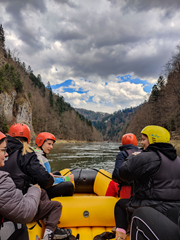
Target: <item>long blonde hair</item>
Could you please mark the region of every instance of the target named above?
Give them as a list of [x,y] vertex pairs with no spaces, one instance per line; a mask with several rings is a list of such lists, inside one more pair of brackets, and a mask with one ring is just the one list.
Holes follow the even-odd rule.
[[29,153],[33,152],[33,150],[29,144],[28,143],[26,139],[21,137],[17,137],[16,139],[20,141],[23,145],[22,154],[22,156],[27,155],[25,154]]

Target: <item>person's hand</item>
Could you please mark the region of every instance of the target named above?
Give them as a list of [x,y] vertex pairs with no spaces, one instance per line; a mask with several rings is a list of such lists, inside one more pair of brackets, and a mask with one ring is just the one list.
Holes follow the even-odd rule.
[[74,174],[69,174],[68,177],[69,177],[69,181],[71,181],[71,183],[74,179]]
[[54,175],[50,172],[49,174],[53,177],[54,180]]
[[133,153],[131,154],[133,155],[137,155],[141,152],[135,152]]
[[36,185],[32,185],[40,189],[41,192],[41,188],[38,184],[34,184]]

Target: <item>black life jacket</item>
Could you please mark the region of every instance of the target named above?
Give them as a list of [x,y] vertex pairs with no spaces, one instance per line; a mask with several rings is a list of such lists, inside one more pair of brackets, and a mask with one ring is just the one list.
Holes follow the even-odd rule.
[[0,170],[8,172],[13,180],[15,184],[18,189],[22,190],[23,194],[25,194],[30,186],[30,180],[31,178],[29,177],[21,171],[19,167],[18,168],[17,159],[19,150],[17,150],[7,158],[9,159],[5,161],[5,164]]
[[180,200],[180,187],[179,189],[180,183],[179,173],[180,171],[180,158],[178,155],[175,160],[171,160],[159,151],[158,153],[161,159],[161,164],[157,172],[151,176],[149,183],[150,189],[149,191],[145,192],[149,199],[162,199],[167,201],[173,199],[176,201]]

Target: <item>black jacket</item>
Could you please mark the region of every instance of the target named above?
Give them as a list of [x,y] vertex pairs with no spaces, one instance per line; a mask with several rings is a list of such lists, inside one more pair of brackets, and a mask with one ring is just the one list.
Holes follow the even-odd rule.
[[134,152],[139,151],[139,148],[131,144],[126,144],[128,145],[123,145],[119,147],[120,152],[117,154],[116,158],[115,167],[113,171],[112,176],[113,181],[118,182],[120,182],[121,181],[119,177],[119,170],[121,166],[126,159],[129,155],[127,151],[128,150],[133,150]]
[[[19,168],[23,173],[27,175],[31,184],[36,184],[37,182],[40,186],[40,187],[45,189],[50,187],[53,185],[54,181],[53,177],[48,173],[44,167],[40,164],[38,158],[37,160],[37,156],[34,151],[30,153],[28,153],[22,156],[22,154],[23,144],[19,141],[13,137],[9,136],[7,138],[8,141],[7,146],[7,151],[9,156],[11,156],[16,150],[20,150],[18,152],[17,160],[17,164]],[[5,171],[9,172],[8,171],[7,168]],[[5,167],[1,168],[3,170],[4,168]]]
[[[143,206],[150,206],[154,207],[158,210],[163,213],[169,208],[174,207],[180,208],[180,187],[179,189],[180,181],[180,158],[177,156],[176,151],[172,145],[167,143],[156,143],[150,145],[138,155],[132,155],[127,158],[124,162],[119,170],[119,177],[124,181],[134,181],[135,189],[135,193],[131,200],[129,204],[129,210],[132,211],[136,208]],[[159,194],[157,199],[157,194],[153,194],[159,189]],[[168,170],[166,166],[171,166]],[[165,174],[163,175],[162,168]]]

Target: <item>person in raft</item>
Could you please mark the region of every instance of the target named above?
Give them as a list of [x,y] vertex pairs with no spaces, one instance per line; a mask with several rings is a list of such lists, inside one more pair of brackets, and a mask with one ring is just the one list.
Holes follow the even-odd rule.
[[171,208],[180,208],[180,177],[179,173],[180,165],[180,157],[177,156],[176,151],[173,146],[169,143],[170,139],[170,133],[164,128],[159,126],[152,125],[144,127],[141,132],[142,136],[142,140],[141,142],[144,148],[140,154],[134,153],[125,160],[119,170],[119,176],[122,181],[134,181],[134,194],[130,200],[126,199],[121,199],[116,203],[115,208],[116,236],[116,240],[126,239],[126,233],[128,226],[128,219],[131,219],[131,216],[135,209],[144,206],[152,207],[164,215]]
[[[46,154],[47,154],[53,149],[53,145],[56,140],[55,136],[53,134],[46,132],[42,132],[37,135],[35,142],[38,148],[34,149],[38,159],[44,168],[50,173],[51,173],[51,167],[47,158],[46,159]],[[72,182],[74,179],[74,175],[72,174],[67,175],[69,176],[61,176],[59,172],[55,171],[57,172],[53,172],[54,176],[54,181],[54,185],[46,189],[49,198],[52,198],[60,196],[72,196],[74,192],[74,186]],[[55,177],[57,174],[58,176],[59,177]]]
[[[39,201],[40,201],[41,190],[39,186],[35,185],[29,188],[27,192],[26,196],[23,195],[21,190],[17,189],[13,181],[8,173],[0,170],[0,194],[1,198],[0,205],[0,239],[3,240],[11,239],[18,240],[27,240],[29,239],[27,231],[25,224],[31,222],[36,214],[38,210]],[[4,166],[5,159],[8,155],[6,151],[7,151],[7,142],[6,135],[0,132],[0,168]]]
[[54,182],[54,178],[52,174],[49,174],[43,166],[39,162],[35,153],[29,144],[31,136],[29,127],[26,124],[18,123],[12,125],[9,129],[7,139],[8,140],[7,145],[8,160],[6,161],[4,166],[0,169],[9,173],[15,184],[17,188],[21,190],[23,194],[26,194],[31,184],[38,184],[41,188],[41,194],[40,201],[37,213],[33,220],[34,221],[45,220],[45,225],[44,240],[49,240],[54,238],[58,239],[62,239],[69,236],[72,232],[71,229],[62,229],[57,227],[61,215],[62,209],[62,205],[57,201],[50,201],[48,195],[44,189],[51,187]]
[[141,151],[137,146],[137,139],[135,135],[131,133],[126,133],[128,134],[123,135],[121,140],[122,144],[119,148],[120,151],[116,157],[115,167],[112,174],[112,179],[114,180],[110,181],[110,182],[105,195],[108,196],[112,196],[116,197],[125,198],[127,199],[131,197],[131,193],[132,187],[131,188],[132,183],[125,182],[119,179],[119,168],[120,168],[122,164],[128,156],[135,152],[139,152]]
[[155,209],[151,207],[141,207],[134,211],[132,217],[130,235],[130,239],[133,240],[159,240],[163,239],[168,240],[179,240],[180,238],[180,209],[176,208],[172,208],[167,211],[165,215]]

